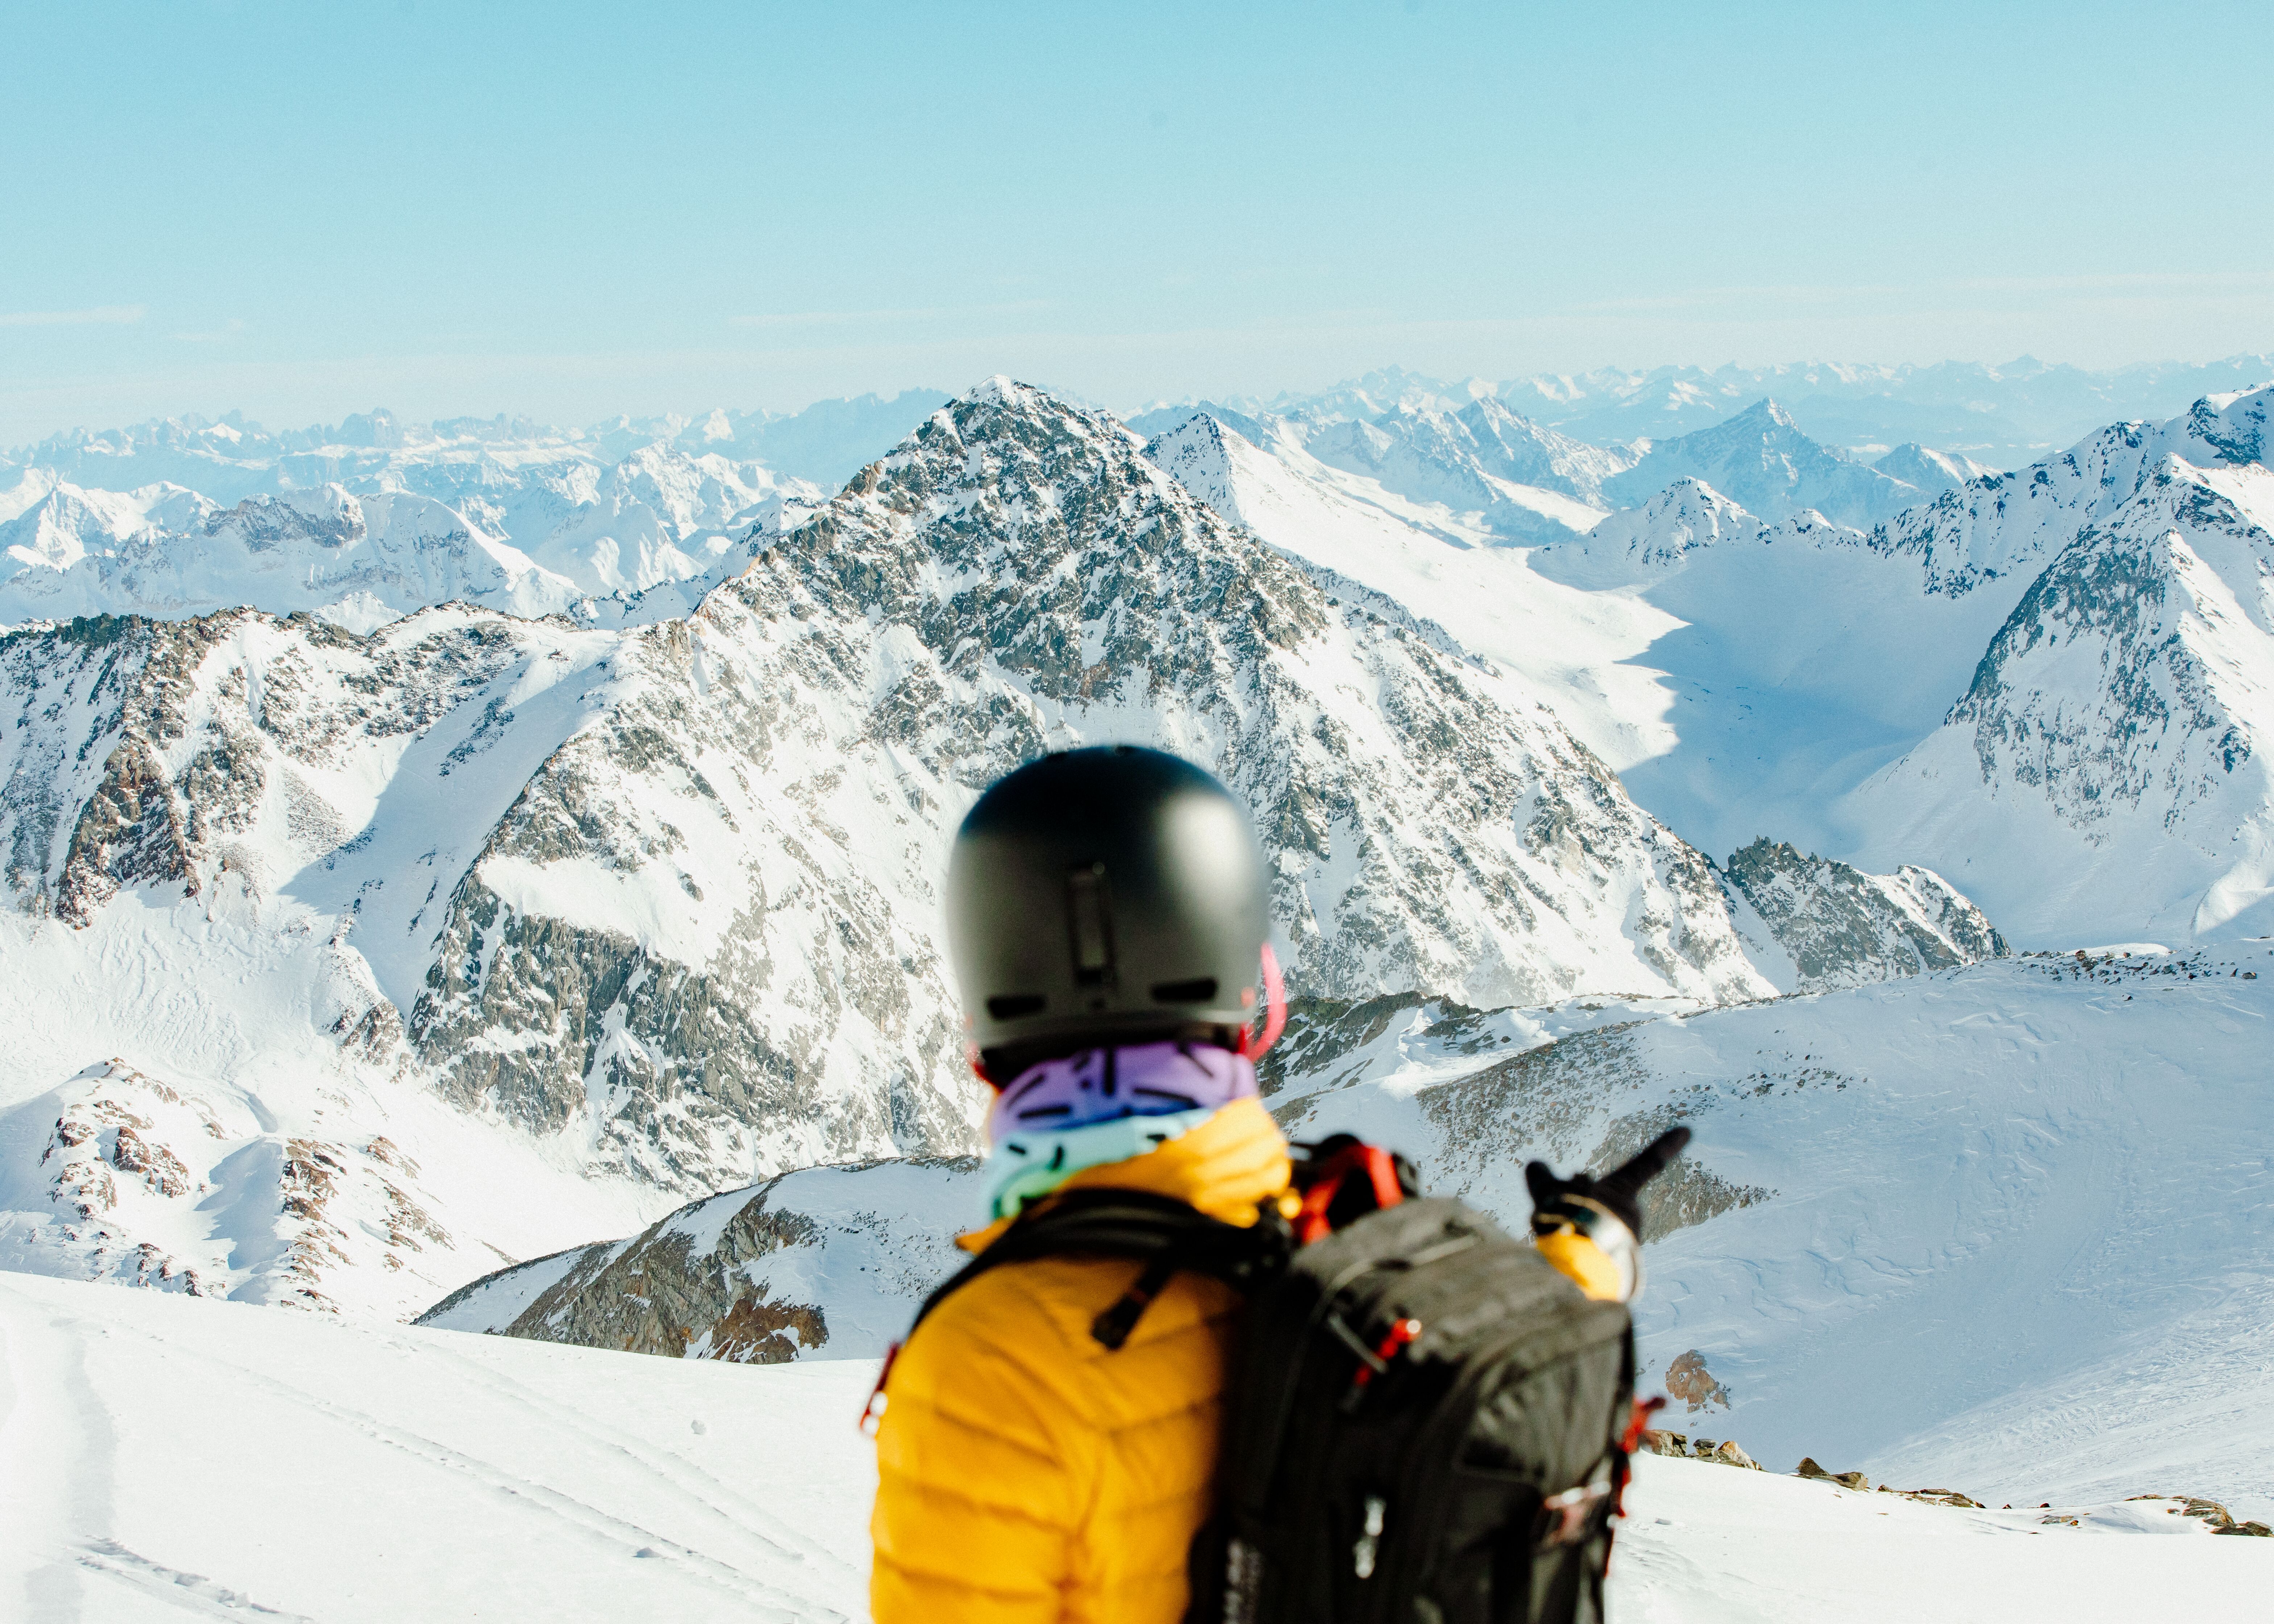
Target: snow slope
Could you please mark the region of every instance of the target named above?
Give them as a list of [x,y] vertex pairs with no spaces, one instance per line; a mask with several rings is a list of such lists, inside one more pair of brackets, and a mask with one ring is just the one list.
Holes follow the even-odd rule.
[[1637,1315],[1645,1371],[1655,1380],[1694,1350],[1711,1379],[1669,1425],[1737,1440],[1766,1465],[1788,1468],[1802,1455],[2002,1501],[2111,1498],[2187,1482],[2263,1516],[2274,1501],[2274,1365],[2263,1330],[2274,1311],[2274,1120],[2265,1109],[2263,1056],[2274,1012],[2274,949],[2262,943],[2221,953],[2027,957],[1855,989],[1597,1028],[1449,1082],[1379,1050],[1367,1079],[1314,1090],[1291,1083],[1272,1102],[1294,1134],[1357,1131],[1416,1154],[1431,1179],[1516,1221],[1528,1214],[1523,1162],[1603,1167],[1676,1119],[1698,1135],[1652,1214],[1648,1287]]
[[871,1452],[852,1425],[874,1372],[858,1365],[754,1371],[458,1336],[358,1319],[320,1320],[0,1273],[0,1615],[34,1624],[253,1616],[334,1623],[429,1619],[829,1620],[864,1617]]
[[[820,1620],[866,1618],[866,1515],[874,1484],[873,1451],[852,1425],[875,1375],[868,1360],[759,1368],[662,1360],[350,1320],[287,1319],[218,1304],[0,1274],[0,1613],[36,1624],[259,1615],[332,1624],[439,1618],[610,1624],[629,1617]],[[1818,1620],[2124,1620],[2170,1612],[2206,1618],[2246,1618],[2263,1596],[2270,1553],[2260,1541],[2212,1538],[2164,1503],[2064,1507],[2074,1527],[2038,1511],[1967,1512],[1696,1462],[1640,1458],[1611,1575],[1610,1616],[1627,1624]],[[352,1507],[308,1485],[316,1468],[328,1483],[354,1485]]]
[[224,893],[199,905],[154,909],[130,897],[81,932],[58,922],[0,915],[0,1022],[11,1035],[0,1079],[0,1267],[295,1307],[408,1316],[468,1278],[599,1235],[625,1233],[676,1203],[654,1187],[589,1177],[582,1146],[552,1144],[470,1115],[331,1027],[371,1008],[370,976],[305,925],[262,920],[242,895]]

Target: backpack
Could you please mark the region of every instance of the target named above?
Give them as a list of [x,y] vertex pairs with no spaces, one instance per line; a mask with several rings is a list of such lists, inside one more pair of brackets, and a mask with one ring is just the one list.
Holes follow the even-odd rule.
[[1168,1197],[1104,1189],[1071,1191],[1019,1221],[924,1302],[916,1324],[970,1279],[1003,1264],[1050,1256],[1091,1255],[1144,1259],[1137,1281],[1091,1325],[1101,1345],[1118,1350],[1170,1277],[1186,1268],[1228,1282],[1248,1296],[1229,1383],[1216,1512],[1192,1545],[1192,1624],[1600,1624],[1613,1518],[1625,1480],[1636,1365],[1627,1308],[1587,1298],[1534,1251],[1459,1200],[1417,1198],[1410,1163],[1340,1135],[1297,1162],[1300,1207],[1291,1220],[1269,1213],[1252,1229],[1222,1224]]

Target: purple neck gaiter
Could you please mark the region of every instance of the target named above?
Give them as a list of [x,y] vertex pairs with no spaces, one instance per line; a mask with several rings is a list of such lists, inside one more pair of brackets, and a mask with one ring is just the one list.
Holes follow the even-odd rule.
[[1163,1041],[1083,1051],[1028,1067],[1003,1089],[990,1110],[987,1127],[990,1145],[999,1145],[1009,1134],[1060,1131],[1127,1116],[1157,1116],[1218,1107],[1258,1093],[1253,1062],[1222,1048],[1201,1042]]

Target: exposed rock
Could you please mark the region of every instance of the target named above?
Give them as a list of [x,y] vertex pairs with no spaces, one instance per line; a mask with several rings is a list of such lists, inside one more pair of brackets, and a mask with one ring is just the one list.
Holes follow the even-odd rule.
[[1690,1350],[1675,1357],[1668,1366],[1663,1383],[1669,1396],[1686,1404],[1689,1413],[1695,1414],[1713,1406],[1728,1407],[1731,1396],[1728,1388],[1710,1374],[1701,1350]]
[[1853,1490],[1864,1491],[1871,1487],[1864,1474],[1859,1472],[1831,1473],[1821,1467],[1811,1457],[1803,1457],[1796,1470],[1796,1475],[1803,1478],[1826,1481]]

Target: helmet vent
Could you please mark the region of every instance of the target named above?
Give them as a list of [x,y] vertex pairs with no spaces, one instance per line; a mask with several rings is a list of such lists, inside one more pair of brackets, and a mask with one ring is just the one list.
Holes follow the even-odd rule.
[[1067,880],[1070,932],[1076,980],[1084,988],[1109,987],[1113,981],[1114,950],[1105,864],[1099,861],[1073,871]]
[[1154,1002],[1164,1004],[1205,1004],[1215,1000],[1219,983],[1216,977],[1201,977],[1189,980],[1156,983],[1150,989]]
[[1046,999],[1043,995],[990,996],[985,1002],[990,1017],[998,1020],[1008,1020],[1040,1012],[1045,1008]]

